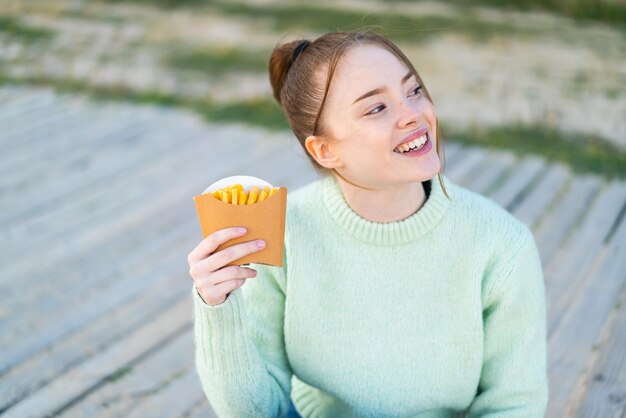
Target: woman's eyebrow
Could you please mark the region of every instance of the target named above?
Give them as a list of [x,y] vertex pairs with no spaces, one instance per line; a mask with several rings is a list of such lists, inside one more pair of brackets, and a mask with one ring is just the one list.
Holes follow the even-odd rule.
[[[379,94],[388,89],[386,88],[388,87],[381,87],[374,89],[364,94],[355,100],[352,104],[353,105],[359,101],[371,96]],[[401,79],[401,84],[403,84],[413,75],[412,71],[410,71]]]

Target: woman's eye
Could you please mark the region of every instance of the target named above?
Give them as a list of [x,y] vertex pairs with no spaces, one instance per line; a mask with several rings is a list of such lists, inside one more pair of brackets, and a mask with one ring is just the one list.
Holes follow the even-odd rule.
[[[385,106],[383,105],[379,105],[371,111],[365,114],[367,115],[371,115],[381,113],[383,109],[384,111]],[[422,86],[418,86],[412,90],[412,92],[411,96],[415,96],[422,91]],[[380,109],[380,111],[377,111],[375,110]]]
[[[380,105],[378,106],[371,111],[367,113],[367,115],[376,114],[382,112],[382,111],[385,107],[384,105]],[[380,108],[381,108],[380,112],[375,112],[375,111]]]
[[422,88],[422,86],[417,86],[412,92],[416,93],[414,94],[417,95],[417,93],[421,92]]

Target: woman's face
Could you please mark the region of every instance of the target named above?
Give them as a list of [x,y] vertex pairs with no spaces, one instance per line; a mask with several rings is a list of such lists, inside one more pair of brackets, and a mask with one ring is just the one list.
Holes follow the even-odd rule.
[[[407,78],[409,70],[399,59],[385,48],[374,45],[366,45],[351,48],[341,57],[336,68],[322,115],[323,124],[327,130],[325,140],[312,142],[306,148],[318,154],[318,161],[328,168],[334,168],[345,178],[356,185],[367,188],[380,189],[433,178],[440,170],[440,163],[436,150],[436,114],[433,104],[425,97],[414,75]],[[431,150],[420,155],[398,153],[393,150],[408,137],[425,128]],[[320,144],[327,143],[327,149]]]

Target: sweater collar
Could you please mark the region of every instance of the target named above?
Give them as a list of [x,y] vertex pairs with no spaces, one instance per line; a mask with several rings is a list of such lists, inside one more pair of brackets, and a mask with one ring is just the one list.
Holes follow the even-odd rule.
[[[338,183],[333,175],[327,175],[322,180],[323,201],[330,214],[335,220],[340,225],[356,238],[366,243],[381,246],[389,246],[406,244],[422,236],[431,230],[444,216],[451,203],[444,193],[439,182],[438,175],[427,181],[431,183],[430,196],[418,211],[403,220],[384,223],[366,220],[352,210],[345,199]],[[453,186],[448,178],[441,174],[448,195],[453,199]]]

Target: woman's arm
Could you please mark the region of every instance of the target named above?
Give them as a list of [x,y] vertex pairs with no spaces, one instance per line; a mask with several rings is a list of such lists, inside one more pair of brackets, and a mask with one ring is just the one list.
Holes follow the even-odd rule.
[[524,226],[520,244],[514,252],[511,260],[498,264],[487,279],[483,301],[484,352],[483,368],[477,394],[468,410],[468,418],[542,418],[547,408],[548,396],[546,310],[545,287],[540,256],[531,230]]
[[196,349],[195,353],[196,367],[204,392],[218,416],[231,417],[272,417],[285,416],[289,406],[292,374],[285,351],[283,329],[286,277],[285,279],[286,259],[282,268],[252,263],[250,267],[257,270],[257,276],[247,280],[245,284],[231,293],[222,304],[213,306],[204,303],[193,288],[194,310],[194,330]]

